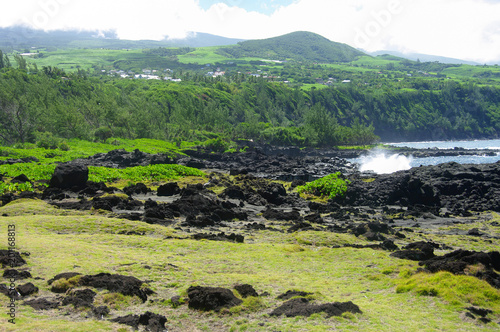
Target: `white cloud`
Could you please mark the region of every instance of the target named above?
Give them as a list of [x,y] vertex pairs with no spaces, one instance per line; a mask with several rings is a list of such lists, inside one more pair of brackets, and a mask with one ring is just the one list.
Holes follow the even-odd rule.
[[[271,37],[299,30],[316,32],[332,40],[373,51],[383,49],[393,49],[439,55],[481,61],[500,60],[500,1],[483,0],[298,0],[287,6],[281,6],[270,15],[242,9],[240,1],[221,0],[205,10],[200,7],[199,0],[143,0],[135,2],[112,0],[25,0],[7,2],[0,13],[0,27],[22,23],[47,30],[65,28],[116,30],[119,37],[126,39],[161,39],[166,36],[173,38],[183,37],[190,31],[206,32],[228,37],[251,39]],[[274,6],[273,1],[268,1],[268,6]]]

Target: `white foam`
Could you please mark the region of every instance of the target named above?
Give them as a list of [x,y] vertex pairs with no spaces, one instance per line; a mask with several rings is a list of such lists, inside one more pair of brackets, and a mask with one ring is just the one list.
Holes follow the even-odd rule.
[[412,156],[408,157],[398,154],[386,155],[386,153],[381,151],[373,151],[370,155],[360,158],[360,166],[359,170],[362,172],[368,171],[372,171],[378,174],[388,174],[403,170],[407,170],[411,168]]

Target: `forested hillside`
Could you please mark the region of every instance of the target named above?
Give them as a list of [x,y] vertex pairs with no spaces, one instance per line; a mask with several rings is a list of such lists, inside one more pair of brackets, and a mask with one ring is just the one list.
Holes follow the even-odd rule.
[[234,47],[222,48],[217,52],[220,54],[228,54],[236,58],[247,57],[260,57],[265,59],[282,60],[292,59],[302,61],[313,61],[330,63],[333,62],[347,62],[355,60],[357,57],[365,54],[345,44],[333,42],[319,35],[309,32],[300,31],[277,37],[261,40],[252,40],[241,42]]
[[219,137],[226,139],[246,138],[277,144],[290,144],[316,146],[329,146],[343,144],[363,144],[375,142],[377,134],[383,140],[438,139],[498,137],[500,131],[500,88],[447,81],[414,80],[412,88],[399,89],[389,86],[370,89],[349,85],[306,91],[258,78],[237,75],[223,79],[202,77],[185,82],[177,83],[154,80],[126,80],[109,77],[87,77],[85,72],[66,73],[56,68],[45,68],[29,75],[25,69],[4,68],[0,73],[0,136],[2,143],[33,142],[43,135],[54,135],[62,138],[105,139],[110,137],[200,140]]

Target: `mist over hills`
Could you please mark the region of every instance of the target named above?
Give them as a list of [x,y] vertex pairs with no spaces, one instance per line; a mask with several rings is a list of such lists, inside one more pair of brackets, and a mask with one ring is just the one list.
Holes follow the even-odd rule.
[[244,40],[242,39],[234,39],[203,33],[195,32],[189,33],[187,37],[182,39],[166,39],[158,41],[154,40],[127,40],[119,39],[115,31],[90,31],[68,30],[60,30],[50,31],[36,30],[20,26],[14,27],[0,28],[0,48],[6,51],[20,50],[35,47],[76,48],[100,48],[123,49],[134,49],[164,47],[199,47],[232,45]]
[[446,64],[459,64],[476,65],[480,65],[480,63],[459,59],[440,56],[432,55],[417,53],[404,53],[396,51],[384,50],[373,52],[368,53],[373,56],[386,55],[384,54],[395,56],[397,57],[414,61],[429,62],[438,62]]
[[119,39],[115,31],[111,30],[107,31],[65,30],[43,31],[21,26],[0,27],[0,49],[7,52],[22,51],[33,47],[60,48],[83,48],[138,49],[164,47],[203,47],[222,46],[218,53],[227,56],[236,58],[249,57],[258,57],[275,60],[284,60],[291,59],[299,61],[332,62],[347,62],[355,60],[357,56],[366,55],[376,56],[386,54],[413,61],[430,62],[438,62],[446,64],[457,64],[480,65],[476,62],[447,57],[417,53],[404,53],[396,51],[384,50],[368,53],[345,44],[332,41],[320,35],[311,32],[299,31],[272,38],[256,40],[250,40],[230,38],[199,32],[191,32],[184,38],[156,40],[131,40]]

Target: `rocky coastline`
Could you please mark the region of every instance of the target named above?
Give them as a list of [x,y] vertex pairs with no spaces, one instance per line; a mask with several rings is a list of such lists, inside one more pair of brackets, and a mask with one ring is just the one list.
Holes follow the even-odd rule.
[[[103,211],[113,217],[172,227],[186,235],[179,238],[240,243],[253,243],[247,237],[248,232],[271,231],[285,233],[311,231],[353,234],[367,243],[344,247],[390,251],[393,257],[420,262],[422,269],[431,273],[446,271],[459,275],[467,273],[500,289],[500,255],[498,251],[484,252],[468,251],[436,242],[424,241],[401,244],[409,233],[434,234],[437,230],[443,234],[456,234],[497,243],[500,237],[484,231],[481,227],[464,230],[450,228],[444,232],[441,227],[488,222],[490,212],[500,212],[500,163],[476,165],[464,165],[453,163],[419,167],[386,175],[358,172],[357,165],[345,159],[358,157],[368,152],[361,150],[320,150],[255,146],[242,153],[224,154],[201,150],[187,151],[186,155],[173,158],[160,154],[147,154],[138,150],[131,152],[117,150],[83,159],[78,159],[58,166],[47,189],[42,193],[21,194],[21,198],[38,198],[62,209],[91,210]],[[176,182],[162,184],[154,189],[140,183],[119,189],[88,181],[88,166],[102,166],[118,168],[173,163],[201,169],[208,174],[206,182],[181,186]],[[306,200],[293,191],[295,187],[334,172],[341,172],[350,183],[344,196],[322,201]],[[362,309],[351,302],[341,303],[310,304],[308,298],[298,296],[274,309],[269,315],[306,316],[318,312],[326,312],[328,316],[340,315],[344,312],[362,313]],[[241,304],[241,300],[235,297],[231,290],[214,287],[189,287],[186,301],[192,310],[215,311]],[[107,316],[110,308],[92,307],[95,292],[89,289],[66,293],[66,297],[32,300],[27,292],[24,296],[27,305],[55,307],[70,304],[91,307],[96,316]],[[123,294],[137,294],[145,302],[154,292],[139,287],[143,282],[133,277],[105,274],[81,277],[79,286],[112,287],[115,279],[125,284],[125,290],[119,289]],[[147,313],[116,318],[112,321],[136,327],[141,323],[154,331],[161,331],[167,321],[165,317]],[[397,153],[424,156],[432,156],[498,153],[490,150],[427,150],[401,149]],[[484,268],[476,273],[468,273],[468,265],[481,264]],[[18,198],[11,195],[0,197],[4,205]],[[446,255],[436,255],[435,250],[446,251]],[[259,296],[249,284],[241,289],[249,289]],[[131,232],[126,235],[142,235]],[[492,222],[491,227],[500,227]]]

